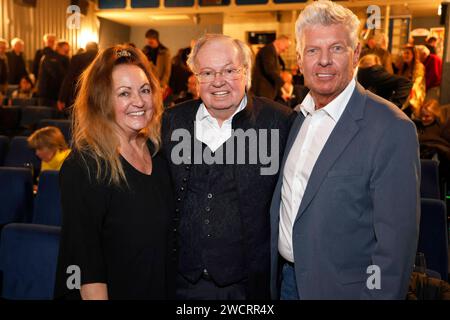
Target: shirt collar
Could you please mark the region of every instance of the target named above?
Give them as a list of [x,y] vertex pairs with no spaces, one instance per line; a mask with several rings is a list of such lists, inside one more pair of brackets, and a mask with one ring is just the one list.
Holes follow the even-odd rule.
[[[200,105],[199,109],[196,116],[196,121],[202,121],[206,119],[211,120],[215,119],[209,112],[203,102]],[[231,121],[236,114],[241,111],[246,107],[247,103],[247,95],[245,94],[238,107],[235,111],[231,117],[223,122],[227,122]]]
[[[349,100],[356,86],[356,82],[354,78],[352,79],[345,89],[333,100],[325,106],[318,110],[324,110],[336,123],[344,111]],[[315,103],[312,97],[309,92],[301,104],[300,110],[306,118],[307,114],[311,114],[316,111],[315,108]]]

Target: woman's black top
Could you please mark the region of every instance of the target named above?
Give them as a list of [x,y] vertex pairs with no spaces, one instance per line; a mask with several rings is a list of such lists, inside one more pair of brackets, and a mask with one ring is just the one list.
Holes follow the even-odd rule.
[[67,273],[67,267],[74,265],[79,267],[81,272],[81,285],[91,283],[107,283],[108,299],[169,299],[173,297],[175,261],[174,254],[174,239],[173,222],[174,204],[168,166],[162,155],[158,154],[152,157],[153,167],[151,175],[142,174],[121,157],[123,167],[129,186],[124,184],[119,187],[97,182],[95,161],[87,156],[83,159],[77,151],[73,151],[64,163],[60,172],[60,182],[63,217],[55,291],[55,298],[80,298],[79,290],[67,288],[67,281],[71,287],[76,283],[73,277],[74,271]]

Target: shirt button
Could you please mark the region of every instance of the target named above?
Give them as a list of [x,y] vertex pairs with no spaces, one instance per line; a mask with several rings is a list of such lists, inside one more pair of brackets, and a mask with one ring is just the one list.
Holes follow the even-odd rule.
[[177,198],[177,200],[175,201],[180,202],[181,200],[181,198]]
[[211,234],[207,234],[207,237],[210,238],[211,238]]
[[175,212],[179,213],[180,211],[178,207],[177,209],[176,207]]
[[210,207],[206,207],[205,209],[208,213],[209,211],[210,213],[211,209]]
[[189,165],[184,168],[189,171],[190,170],[190,166]]
[[214,196],[210,193],[207,195],[208,199],[210,199]]
[[210,222],[209,219],[205,219],[204,222],[207,226]]
[[183,178],[182,182],[183,180],[183,182],[187,182],[187,178]]
[[186,190],[185,189],[183,186],[179,189],[182,191]]

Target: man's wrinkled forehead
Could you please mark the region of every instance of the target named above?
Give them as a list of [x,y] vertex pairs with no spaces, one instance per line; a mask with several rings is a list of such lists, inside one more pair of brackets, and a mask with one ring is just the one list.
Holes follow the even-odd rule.
[[337,43],[341,43],[347,46],[351,46],[350,35],[348,30],[345,25],[341,24],[335,24],[325,25],[319,24],[314,26],[307,26],[301,31],[300,35],[300,39],[296,39],[300,42],[303,50],[307,46],[315,46],[332,45]]

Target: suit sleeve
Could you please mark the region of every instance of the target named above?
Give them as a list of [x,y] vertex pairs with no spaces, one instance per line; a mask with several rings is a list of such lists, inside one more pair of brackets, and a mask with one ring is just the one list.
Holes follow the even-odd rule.
[[378,147],[373,163],[373,169],[370,182],[370,190],[373,206],[373,227],[377,241],[372,257],[372,264],[380,268],[381,289],[368,289],[366,285],[362,295],[362,299],[405,299],[412,270],[417,246],[420,214],[420,196],[419,192],[420,172],[419,149],[415,125],[410,121],[398,118],[387,127]]

